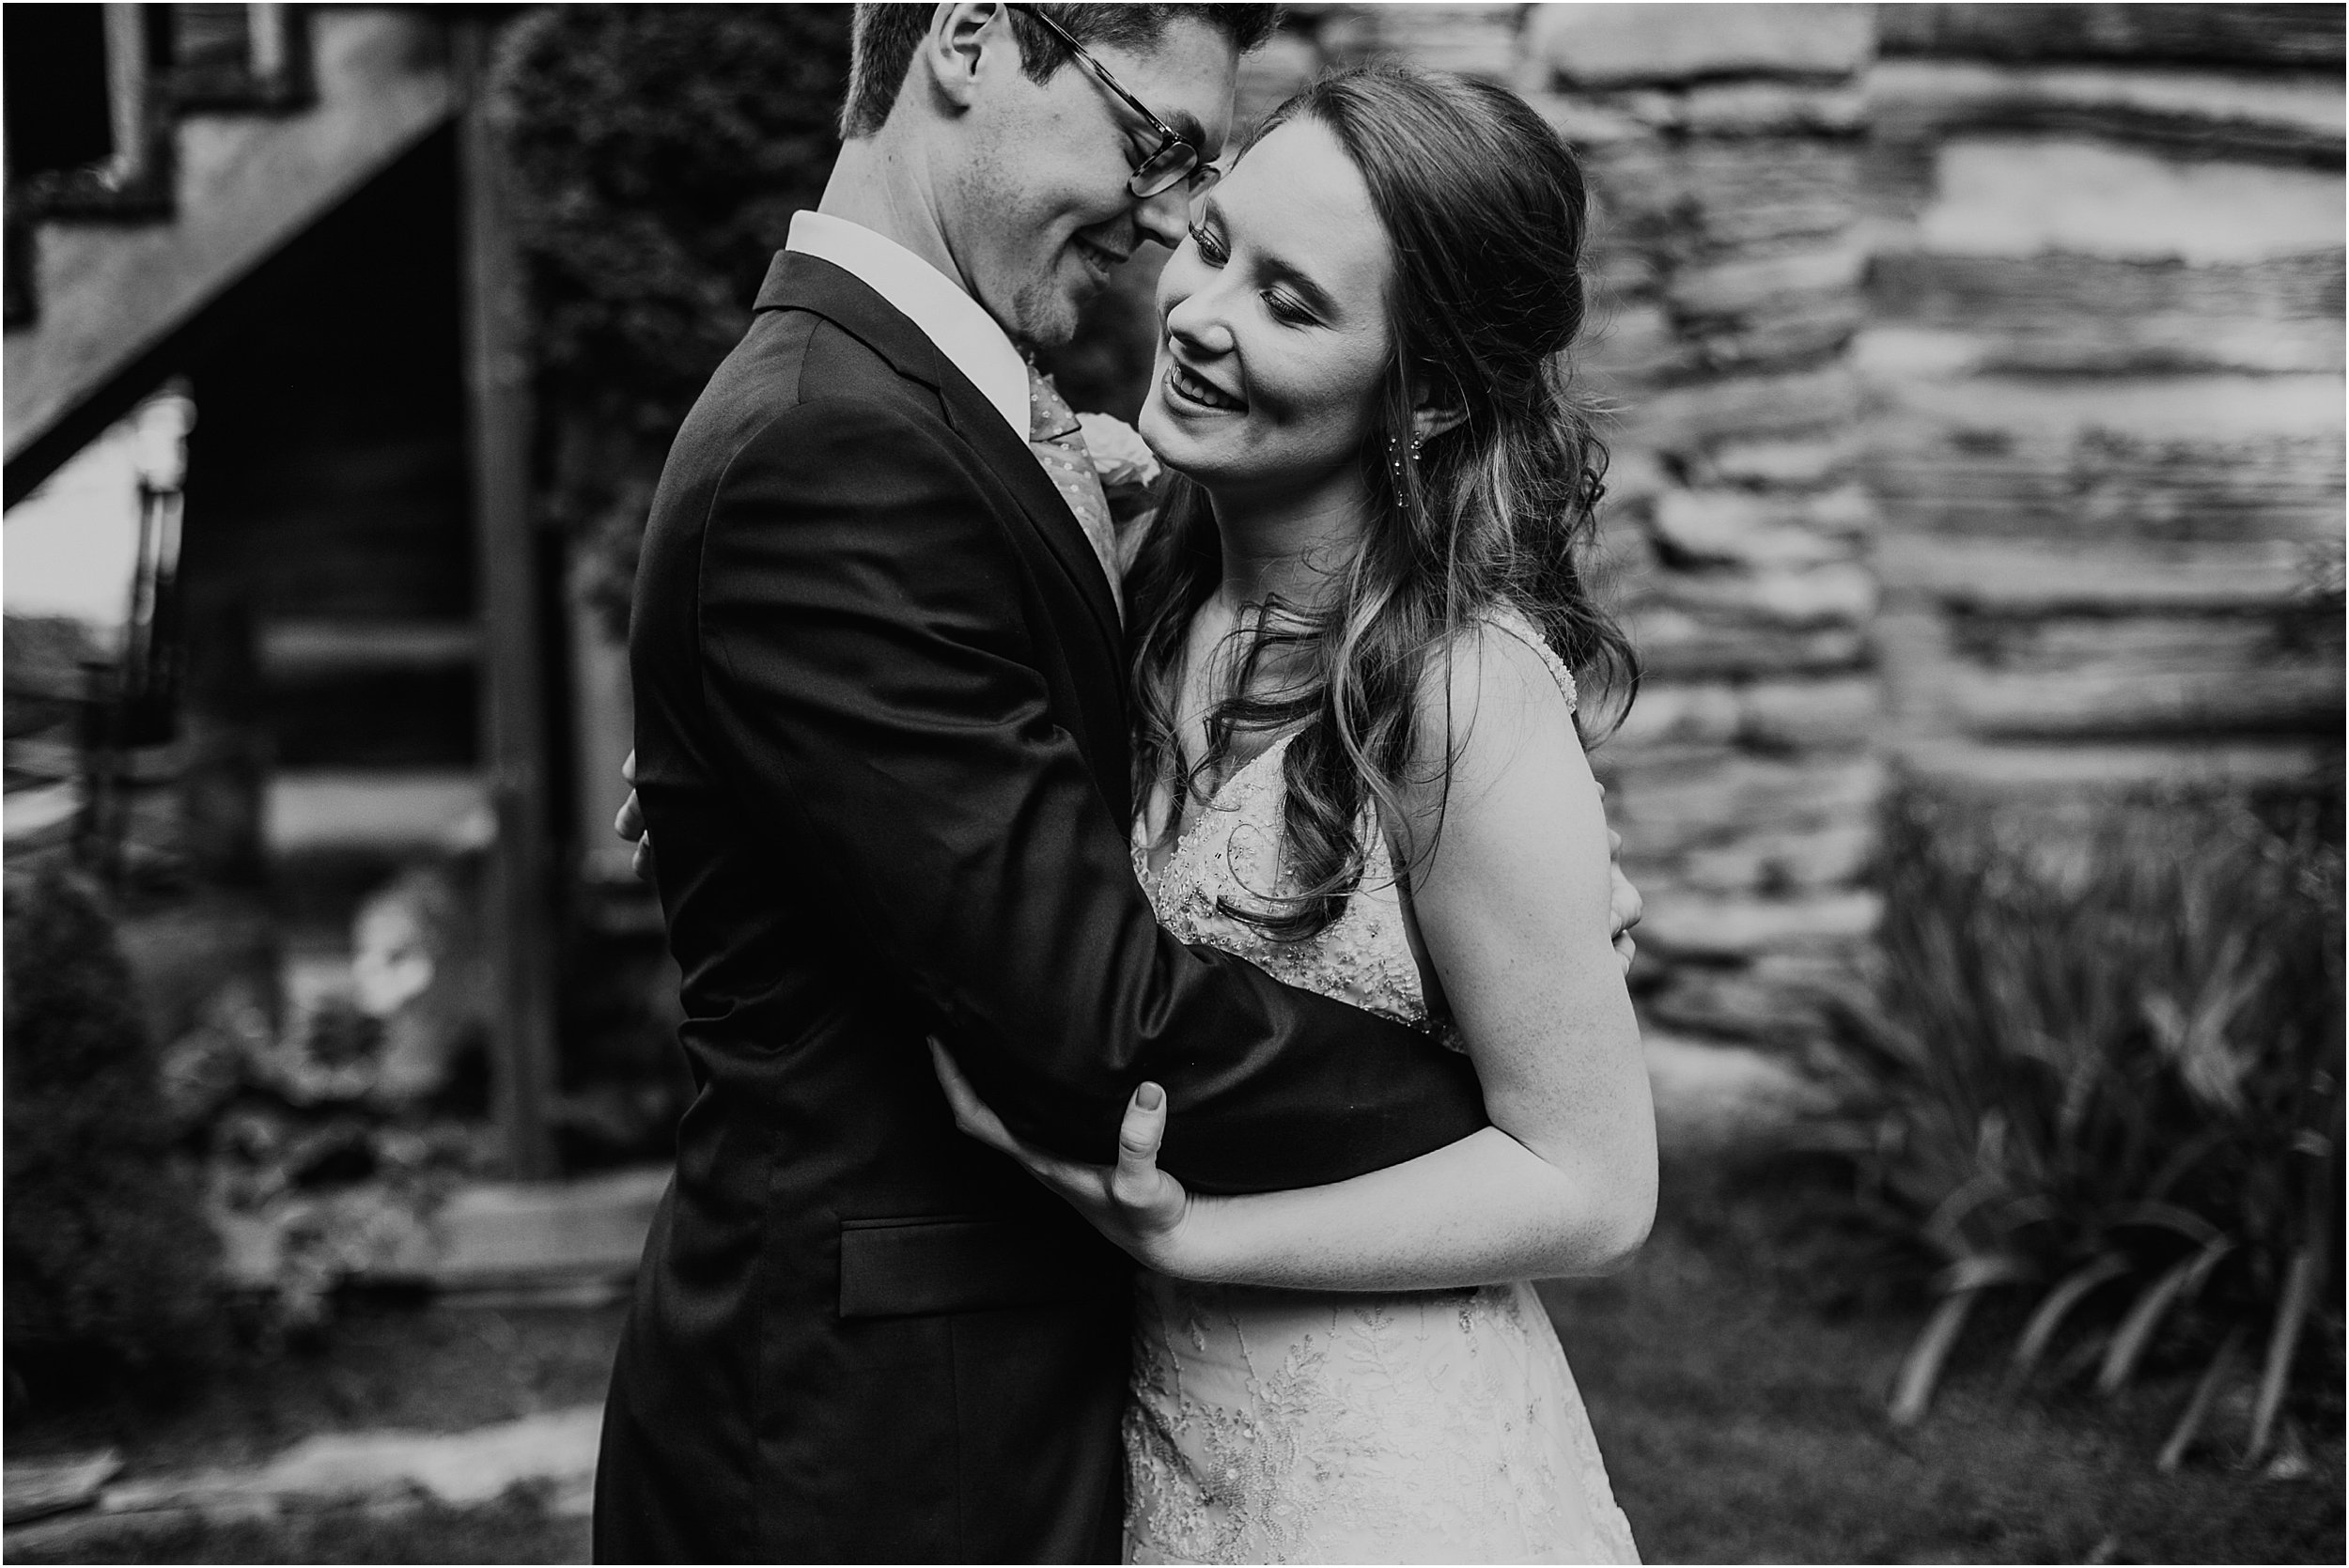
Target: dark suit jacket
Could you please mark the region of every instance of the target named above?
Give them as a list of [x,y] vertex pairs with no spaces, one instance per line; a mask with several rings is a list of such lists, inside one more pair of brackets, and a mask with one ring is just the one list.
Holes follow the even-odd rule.
[[631,637],[639,784],[687,1017],[679,1034],[700,1091],[680,1126],[677,1172],[648,1242],[608,1405],[596,1511],[601,1560],[1115,1560],[1129,1277],[1125,1259],[1013,1166],[956,1133],[923,1046],[936,1031],[1015,1131],[1105,1161],[1131,1086],[1155,1078],[1173,1097],[1165,1165],[1202,1190],[1273,1189],[1335,1180],[1429,1151],[1485,1124],[1473,1075],[1419,1033],[1278,984],[1230,955],[1176,942],[1158,926],[1128,860],[1128,760],[1123,645],[1109,591],[1080,529],[1021,439],[925,335],[866,287],[825,261],[786,253],[768,274],[753,324],[686,420],[667,461],[643,547]]

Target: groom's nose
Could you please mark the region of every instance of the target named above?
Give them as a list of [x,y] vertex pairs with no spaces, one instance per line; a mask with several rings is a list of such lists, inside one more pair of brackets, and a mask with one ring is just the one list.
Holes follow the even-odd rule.
[[1190,218],[1189,188],[1187,182],[1177,182],[1174,186],[1151,197],[1140,199],[1136,208],[1137,224],[1145,237],[1172,249],[1180,243],[1188,230]]

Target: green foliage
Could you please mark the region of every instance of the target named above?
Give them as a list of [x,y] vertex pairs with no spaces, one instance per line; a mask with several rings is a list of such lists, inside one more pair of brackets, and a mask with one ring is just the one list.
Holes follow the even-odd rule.
[[158,1084],[156,1057],[137,1010],[133,983],[105,912],[83,881],[53,862],[33,872],[9,874],[6,893],[6,1342],[11,1379],[39,1394],[71,1394],[81,1374],[155,1371],[195,1364],[216,1347],[221,1307],[218,1245],[170,1151],[172,1130]]
[[1894,1421],[1918,1421],[1976,1304],[1999,1296],[2027,1308],[2009,1360],[2011,1385],[2090,1375],[2110,1396],[2155,1359],[2201,1368],[2161,1458],[2166,1468],[2179,1464],[2239,1375],[2257,1375],[2243,1458],[2253,1463],[2275,1447],[2287,1393],[2312,1388],[2310,1345],[2338,1358],[2337,1203],[2341,1179],[2341,853],[2310,829],[2279,833],[2241,801],[2220,798],[2129,802],[2108,809],[2072,842],[2030,835],[1983,808],[1906,794],[1888,808],[1881,860],[1886,908],[1874,996],[1844,1007],[1836,1068],[1844,1090],[1843,1146],[1859,1159],[1867,1202],[1937,1261],[1935,1308],[1893,1389]]
[[797,210],[817,205],[837,147],[834,119],[847,79],[848,6],[549,6],[525,14],[502,40],[496,79],[500,116],[516,172],[518,216],[531,270],[540,406],[552,467],[549,503],[560,522],[592,541],[596,592],[621,626],[645,512],[669,442],[710,373],[741,334],[759,282]]

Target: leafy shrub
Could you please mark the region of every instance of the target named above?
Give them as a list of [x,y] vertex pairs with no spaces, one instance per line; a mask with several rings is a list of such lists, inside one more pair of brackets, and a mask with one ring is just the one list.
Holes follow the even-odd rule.
[[85,883],[52,862],[32,872],[9,874],[6,890],[6,1342],[11,1379],[38,1394],[71,1393],[73,1378],[121,1372],[152,1373],[198,1364],[216,1344],[221,1305],[218,1243],[197,1209],[194,1187],[175,1167],[154,1052],[137,1011],[134,987],[106,914]]
[[2280,833],[2238,800],[2123,802],[2069,843],[2030,837],[1985,809],[1906,793],[1890,804],[1882,844],[1884,921],[1873,995],[1843,1006],[1836,1067],[1844,1094],[1843,1141],[1859,1161],[1866,1201],[1938,1261],[1936,1308],[1908,1356],[1892,1396],[1895,1421],[1916,1421],[1975,1305],[1999,1295],[2025,1307],[2008,1371],[2016,1387],[2049,1367],[2052,1382],[2093,1371],[2099,1390],[2115,1393],[2151,1358],[2201,1368],[2160,1462],[2176,1467],[2232,1389],[2256,1375],[2246,1463],[2271,1450],[2295,1367],[2340,1354],[2336,1237],[2341,1176],[2341,853],[2306,827]]
[[531,272],[540,408],[550,440],[549,504],[559,521],[590,543],[595,592],[615,629],[623,626],[645,512],[670,441],[709,375],[742,333],[758,286],[797,210],[817,205],[837,149],[834,120],[845,88],[850,8],[845,6],[548,6],[524,14],[502,40],[497,73],[499,112],[514,167],[518,222]]

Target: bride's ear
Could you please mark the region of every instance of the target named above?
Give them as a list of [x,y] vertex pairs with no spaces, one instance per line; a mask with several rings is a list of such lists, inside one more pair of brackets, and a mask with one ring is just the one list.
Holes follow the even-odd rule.
[[1465,422],[1468,416],[1466,409],[1455,407],[1439,407],[1429,403],[1423,403],[1413,411],[1411,426],[1414,445],[1445,433]]

